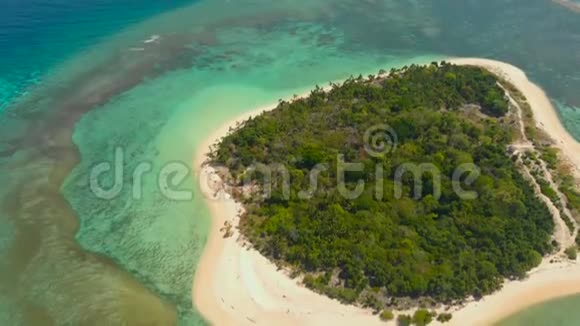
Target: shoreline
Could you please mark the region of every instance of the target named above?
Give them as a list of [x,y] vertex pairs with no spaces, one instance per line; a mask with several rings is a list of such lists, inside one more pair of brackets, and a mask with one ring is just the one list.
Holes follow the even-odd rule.
[[[199,179],[200,190],[208,206],[212,219],[207,244],[198,265],[197,273],[194,278],[192,298],[194,305],[205,319],[214,325],[321,325],[328,321],[349,323],[363,321],[367,325],[384,325],[378,318],[370,312],[357,307],[344,305],[337,301],[311,291],[278,269],[275,264],[255,250],[245,247],[238,239],[240,235],[237,229],[238,216],[243,207],[221,188],[221,181],[213,168],[204,165],[211,146],[228,133],[237,123],[277,107],[278,103],[273,103],[241,115],[224,123],[201,142],[194,159],[195,172]],[[233,236],[224,239],[221,229],[226,221],[232,224]],[[310,95],[309,91],[297,96],[298,98]],[[345,319],[346,315],[355,317]]]
[[[367,309],[344,305],[337,301],[311,291],[297,281],[290,278],[256,250],[247,248],[240,242],[237,227],[238,215],[242,207],[231,198],[221,187],[221,182],[214,169],[203,164],[211,146],[228,133],[230,128],[250,117],[275,108],[277,103],[249,112],[226,122],[201,142],[194,160],[195,173],[199,178],[200,189],[208,206],[212,219],[207,243],[199,263],[193,286],[193,303],[205,319],[215,325],[296,325],[317,325],[331,323],[342,325],[361,323],[368,325],[386,325]],[[541,265],[530,272],[525,280],[505,282],[502,289],[477,301],[470,301],[462,307],[455,307],[449,311],[454,314],[450,324],[488,325],[535,304],[559,297],[580,293],[580,264],[567,262],[550,264],[545,258]],[[537,125],[556,141],[554,146],[558,147],[569,162],[573,164],[575,176],[580,176],[580,157],[575,157],[574,153],[580,153],[580,144],[564,129],[554,108],[543,90],[528,80],[524,72],[513,66],[499,61],[471,58],[451,58],[446,61],[456,64],[480,66],[500,75],[519,89],[527,99],[531,107]],[[221,229],[227,221],[232,225],[233,237],[223,238]]]
[[558,5],[565,7],[565,8],[577,13],[580,13],[580,4],[572,2],[573,1],[567,0],[551,0]]

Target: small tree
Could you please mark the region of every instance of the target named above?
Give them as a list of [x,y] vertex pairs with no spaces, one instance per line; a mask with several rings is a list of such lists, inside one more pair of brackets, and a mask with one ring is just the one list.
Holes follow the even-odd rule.
[[438,321],[442,323],[444,323],[449,322],[452,318],[452,314],[450,313],[442,313],[438,315],[437,320]]
[[397,318],[397,325],[400,326],[410,326],[412,322],[412,320],[411,316],[407,315],[399,315]]
[[[555,239],[551,242],[554,252],[557,252],[560,248],[560,246],[558,242]],[[578,242],[578,237],[577,240]],[[580,233],[579,234],[580,236]]]
[[432,322],[433,318],[433,313],[432,313],[425,309],[418,309],[414,314],[412,319],[412,323],[416,325],[421,326],[427,325]]
[[577,248],[574,244],[573,246],[569,247],[565,250],[565,253],[570,260],[576,260],[577,256]]
[[386,322],[394,319],[394,314],[389,310],[385,310],[381,312],[380,316],[379,316],[381,320]]

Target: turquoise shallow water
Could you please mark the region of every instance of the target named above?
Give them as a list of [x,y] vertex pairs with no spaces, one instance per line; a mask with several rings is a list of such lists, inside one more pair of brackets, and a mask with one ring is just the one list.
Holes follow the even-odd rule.
[[[135,5],[149,14],[126,19],[132,26],[118,31],[124,24],[102,29],[93,46],[77,45],[74,51],[63,44],[45,61],[46,49],[22,59],[21,67],[43,67],[33,76],[5,64],[0,71],[5,90],[4,110],[0,117],[0,246],[0,320],[9,325],[125,324],[205,324],[191,304],[191,282],[207,236],[209,216],[195,188],[195,175],[170,188],[191,191],[194,198],[184,201],[168,200],[156,178],[165,165],[177,162],[191,169],[191,162],[198,142],[221,123],[245,111],[309,89],[314,84],[417,62],[429,62],[449,55],[493,57],[520,66],[555,99],[566,127],[580,140],[580,104],[579,15],[546,0],[486,1],[440,1],[431,3],[407,0],[361,1],[234,1],[206,0],[145,19],[157,11],[143,8],[145,4]],[[121,192],[111,200],[100,199],[89,189],[90,172],[102,162],[113,162],[116,148],[121,148],[124,154]],[[132,173],[144,166],[150,167],[139,187]],[[107,172],[100,181],[105,186],[113,185],[115,174]],[[2,57],[14,56],[12,51],[0,53]],[[12,45],[24,54],[24,46]]]
[[522,325],[537,326],[548,325],[559,326],[578,325],[580,322],[580,313],[577,308],[580,304],[580,295],[557,299],[531,307],[519,313],[504,320],[497,324],[499,326],[517,326]]

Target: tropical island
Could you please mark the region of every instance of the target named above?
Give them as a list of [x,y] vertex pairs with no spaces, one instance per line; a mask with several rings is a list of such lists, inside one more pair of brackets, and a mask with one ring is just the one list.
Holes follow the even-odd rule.
[[[219,185],[244,209],[237,222],[226,221],[222,228],[225,237],[239,236],[278,266],[299,278],[310,289],[342,302],[368,308],[385,320],[395,318],[394,312],[412,311],[415,315],[398,313],[399,323],[423,324],[434,319],[444,323],[452,316],[441,307],[456,307],[500,290],[507,280],[523,280],[531,269],[541,264],[575,260],[579,195],[570,171],[546,135],[535,126],[530,106],[521,92],[503,77],[480,67],[435,62],[425,66],[414,65],[369,76],[352,78],[324,89],[317,87],[309,95],[280,102],[276,108],[236,124],[211,150],[206,163],[215,170]],[[388,127],[390,137],[385,144],[367,133],[378,125]],[[477,167],[477,178],[466,180],[464,174],[456,174],[458,167]],[[341,166],[355,163],[363,168],[357,171],[341,171]],[[457,188],[477,196],[466,199]],[[383,151],[380,155],[367,148],[371,145]],[[354,196],[362,181],[366,186]]]

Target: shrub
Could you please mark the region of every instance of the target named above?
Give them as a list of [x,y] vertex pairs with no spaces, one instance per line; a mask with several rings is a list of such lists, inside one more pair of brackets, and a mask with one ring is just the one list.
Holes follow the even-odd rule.
[[381,301],[376,297],[376,295],[368,293],[369,294],[366,294],[363,300],[363,305],[364,307],[372,309],[375,313],[377,313],[382,309],[383,305]]
[[542,159],[547,163],[548,168],[552,169],[552,170],[556,169],[558,162],[558,153],[557,149],[550,147],[546,147],[540,149],[542,155]]
[[570,247],[565,250],[565,253],[570,260],[576,260],[577,256],[577,248],[575,245]]
[[407,315],[399,315],[397,318],[397,325],[400,326],[410,326],[412,322],[412,320],[411,316]]
[[452,314],[450,313],[442,313],[438,315],[437,320],[438,321],[442,323],[445,323],[451,320],[452,318]]
[[418,326],[422,326],[427,325],[433,320],[433,316],[434,314],[425,309],[418,309],[414,314],[412,318],[412,323]]
[[385,311],[381,312],[380,316],[379,316],[381,320],[387,322],[385,321],[390,321],[394,319],[394,317],[393,313],[389,310],[383,310]]

